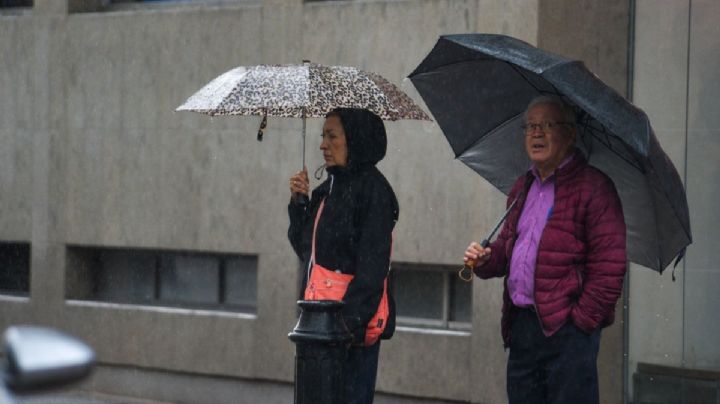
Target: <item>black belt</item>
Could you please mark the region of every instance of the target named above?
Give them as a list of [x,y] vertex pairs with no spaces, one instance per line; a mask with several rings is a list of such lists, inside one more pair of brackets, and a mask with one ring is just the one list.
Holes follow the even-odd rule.
[[529,306],[525,307],[515,306],[515,309],[519,312],[517,313],[524,311],[532,313],[536,313],[535,306]]

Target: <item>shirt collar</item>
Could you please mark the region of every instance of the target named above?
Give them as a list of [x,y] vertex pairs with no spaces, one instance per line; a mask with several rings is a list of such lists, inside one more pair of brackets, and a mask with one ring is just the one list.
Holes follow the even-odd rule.
[[[554,178],[556,172],[560,169],[567,165],[567,164],[573,160],[577,153],[575,152],[570,152],[563,160],[558,167],[554,170],[552,174],[548,176],[546,180],[549,179]],[[542,182],[540,178],[539,171],[535,164],[531,164],[530,170],[536,179]]]

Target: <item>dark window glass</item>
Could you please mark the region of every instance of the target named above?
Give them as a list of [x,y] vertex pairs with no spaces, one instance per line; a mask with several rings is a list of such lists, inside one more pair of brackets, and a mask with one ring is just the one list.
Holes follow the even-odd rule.
[[160,300],[172,303],[188,303],[211,304],[220,303],[219,292],[219,267],[220,261],[217,257],[168,254],[163,254],[161,259],[160,274]]
[[6,294],[26,296],[29,294],[30,252],[30,247],[29,243],[10,243],[0,242],[0,293]]
[[166,2],[168,1],[183,2],[198,1],[196,0],[112,0],[109,2],[114,4],[123,3],[138,3],[149,2],[147,3],[154,2]]
[[67,298],[72,299],[184,307],[256,313],[257,285],[257,257],[240,255],[123,249],[116,249],[85,247],[69,247],[67,257]]
[[472,290],[471,283],[460,280],[457,276],[457,268],[440,265],[393,263],[396,310],[399,324],[415,326],[438,328],[469,329],[471,325],[472,303]]
[[33,1],[31,0],[0,0],[0,8],[5,8],[26,7],[33,7]]
[[99,259],[94,268],[102,268],[94,274],[96,279],[95,296],[100,300],[151,303],[155,298],[155,289],[154,284],[155,280],[156,254],[144,251],[138,251],[131,253],[119,250],[101,250],[98,255]]
[[465,322],[470,323],[472,320],[472,283],[461,280],[456,274],[451,272],[449,275],[450,284],[449,305],[449,321],[454,322]]
[[225,261],[224,276],[225,282],[223,290],[223,296],[225,304],[229,306],[235,306],[244,311],[255,307],[257,299],[257,257],[251,256],[239,256]]
[[441,286],[443,282],[444,273],[418,270],[398,270],[395,275],[395,295],[397,306],[397,315],[405,317],[411,317],[442,320],[443,316],[443,292]]

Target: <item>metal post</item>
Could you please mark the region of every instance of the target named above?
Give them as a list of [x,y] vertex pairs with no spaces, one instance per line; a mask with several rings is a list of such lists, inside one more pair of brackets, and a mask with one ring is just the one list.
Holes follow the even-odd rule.
[[315,301],[301,301],[297,303],[301,310],[300,317],[294,329],[287,337],[296,344],[295,371],[295,404],[344,404],[344,389],[343,366],[352,337],[345,324],[341,314],[344,302],[327,300]]

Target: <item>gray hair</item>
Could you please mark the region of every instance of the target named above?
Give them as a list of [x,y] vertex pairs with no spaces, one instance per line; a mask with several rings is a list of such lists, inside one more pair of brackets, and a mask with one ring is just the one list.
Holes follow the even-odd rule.
[[564,121],[569,123],[575,126],[576,122],[576,115],[572,108],[559,97],[554,95],[540,95],[531,100],[523,115],[523,122],[527,122],[527,116],[529,111],[537,105],[547,104],[556,106],[560,111]]

